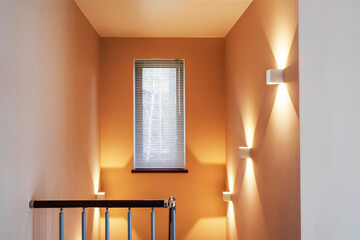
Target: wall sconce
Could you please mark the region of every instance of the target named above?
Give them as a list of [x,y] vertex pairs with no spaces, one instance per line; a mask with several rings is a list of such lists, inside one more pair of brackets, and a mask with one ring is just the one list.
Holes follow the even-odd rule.
[[224,202],[228,202],[232,201],[231,197],[232,199],[232,193],[230,192],[223,192],[223,200]]
[[266,82],[268,85],[272,85],[277,84],[284,83],[284,70],[282,69],[268,69],[270,70],[266,70]]
[[98,192],[94,195],[96,195],[96,200],[105,200],[105,192]]
[[251,158],[251,148],[247,147],[239,147],[239,158]]

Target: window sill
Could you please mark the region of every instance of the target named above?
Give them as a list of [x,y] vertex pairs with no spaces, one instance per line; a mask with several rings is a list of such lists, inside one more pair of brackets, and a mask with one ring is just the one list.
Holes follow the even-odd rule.
[[132,169],[131,173],[188,173],[188,170],[186,169],[177,169],[165,168],[161,169],[153,168],[143,168],[139,169]]

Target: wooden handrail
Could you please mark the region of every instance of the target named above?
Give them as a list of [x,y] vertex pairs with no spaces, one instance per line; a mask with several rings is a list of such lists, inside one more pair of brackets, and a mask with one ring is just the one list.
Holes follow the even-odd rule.
[[168,208],[168,200],[32,200],[29,204],[29,208]]

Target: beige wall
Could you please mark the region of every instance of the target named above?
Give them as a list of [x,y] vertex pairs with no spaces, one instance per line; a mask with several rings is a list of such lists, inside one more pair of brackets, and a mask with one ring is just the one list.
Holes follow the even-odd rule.
[[[58,235],[58,210],[30,210],[28,204],[30,199],[69,199],[92,198],[98,179],[98,126],[97,114],[98,48],[99,38],[81,12],[72,0],[58,0],[54,1],[40,0],[6,0],[0,2],[0,177],[0,239],[56,239]],[[74,239],[80,235],[80,209],[72,211],[65,209],[65,239]],[[90,229],[93,221],[89,213],[88,224]]]
[[[225,153],[225,91],[224,68],[224,39],[168,39],[138,38],[102,38],[101,42],[100,83],[101,127],[101,190],[105,191],[108,199],[165,199],[172,195],[178,199],[177,216],[177,239],[212,239],[217,240],[225,238],[226,214],[226,205],[222,202],[221,193],[226,188]],[[147,173],[149,174],[131,173],[133,166],[133,58],[185,58],[186,130],[186,157],[189,173],[183,174]],[[139,210],[135,209],[133,217],[133,229],[134,239],[148,239],[150,235],[150,210]],[[115,239],[126,239],[126,209],[124,210],[111,210],[111,236]],[[168,232],[168,210],[159,208],[156,212],[156,235],[158,239],[166,239]]]
[[[297,14],[298,4],[296,0],[255,0],[226,37],[227,113],[227,168],[229,188],[234,194],[233,203],[229,204],[227,219],[227,239],[258,240],[300,239],[300,209],[299,148],[298,51]],[[266,85],[265,71],[272,68],[285,68],[285,84],[280,86]],[[252,159],[238,159],[238,146],[249,146],[253,148]]]

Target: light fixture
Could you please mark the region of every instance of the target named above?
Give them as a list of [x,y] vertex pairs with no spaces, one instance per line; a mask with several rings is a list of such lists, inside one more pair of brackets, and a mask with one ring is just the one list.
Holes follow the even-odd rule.
[[231,197],[232,199],[232,193],[230,192],[224,192],[222,193],[223,195],[223,200],[224,202],[228,202],[232,201]]
[[247,147],[239,147],[239,158],[251,158],[251,148]]
[[98,192],[94,195],[96,195],[96,200],[105,200],[105,192]]
[[268,85],[272,85],[277,84],[284,83],[284,73],[283,69],[268,69],[270,70],[266,70],[266,82]]

